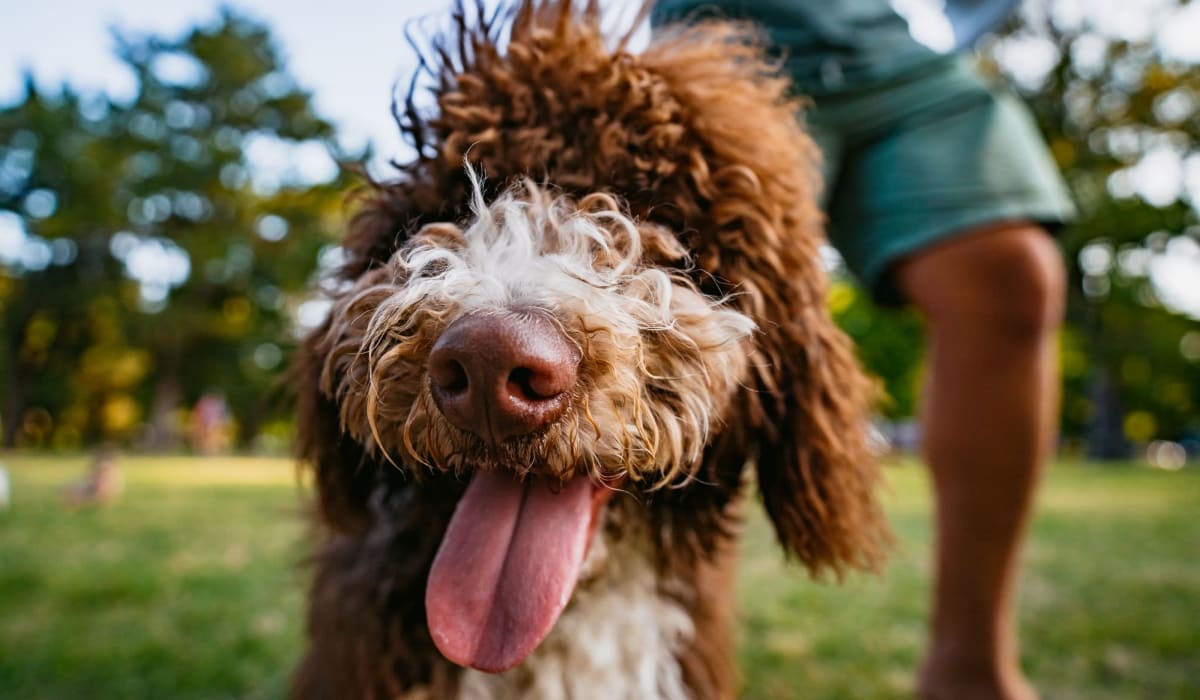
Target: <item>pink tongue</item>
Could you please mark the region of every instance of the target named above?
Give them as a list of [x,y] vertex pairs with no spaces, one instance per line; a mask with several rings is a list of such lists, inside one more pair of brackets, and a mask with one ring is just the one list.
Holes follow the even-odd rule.
[[547,635],[572,594],[591,531],[595,489],[586,477],[577,477],[555,493],[544,479],[531,478],[521,483],[510,473],[497,470],[475,474],[453,516],[430,571],[425,599],[427,618],[434,642],[446,658],[458,664],[489,672],[500,672],[519,664]]

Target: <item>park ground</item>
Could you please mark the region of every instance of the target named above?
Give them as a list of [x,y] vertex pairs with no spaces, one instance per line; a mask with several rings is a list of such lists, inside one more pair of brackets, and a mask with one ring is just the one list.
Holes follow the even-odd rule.
[[[74,511],[61,504],[61,486],[86,470],[87,457],[9,455],[1,457],[13,481],[13,504],[0,514],[0,698],[279,698],[301,646],[306,492],[287,459],[127,456],[123,462],[125,493],[117,503]],[[1177,699],[1200,697],[1200,470],[1193,466],[1177,472],[1062,462],[1051,468],[1033,528],[1021,606],[1025,666],[1049,699]],[[841,585],[817,584],[783,561],[760,512],[751,512],[740,572],[740,658],[745,698],[867,699],[908,697],[922,644],[931,539],[927,474],[909,461],[888,466],[888,510],[898,538],[895,554],[882,577],[855,576]]]

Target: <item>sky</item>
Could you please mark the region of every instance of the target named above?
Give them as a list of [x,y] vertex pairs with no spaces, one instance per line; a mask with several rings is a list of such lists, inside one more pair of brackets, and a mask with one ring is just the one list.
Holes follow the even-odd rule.
[[[174,37],[196,25],[213,21],[223,4],[268,24],[281,48],[287,67],[302,85],[312,91],[318,113],[337,124],[343,145],[356,149],[370,140],[384,159],[404,150],[389,111],[394,88],[405,90],[417,60],[403,33],[408,22],[426,23],[444,17],[454,0],[223,0],[0,0],[0,104],[10,103],[20,96],[23,68],[31,68],[40,86],[52,88],[66,81],[81,91],[99,90],[118,98],[134,94],[134,77],[114,56],[110,27],[126,32],[151,33]],[[605,4],[618,5],[625,0],[607,0]],[[492,7],[497,0],[485,0]]]
[[[405,40],[404,29],[409,21],[432,21],[445,15],[451,0],[227,0],[227,4],[271,26],[291,73],[313,93],[318,113],[337,124],[344,147],[355,149],[372,142],[379,157],[374,169],[383,168],[387,158],[407,156],[389,112],[394,88],[404,89],[417,59]],[[113,55],[113,41],[109,29],[174,36],[216,17],[221,0],[0,0],[0,104],[10,103],[19,97],[24,69],[31,70],[40,86],[51,89],[66,81],[79,91],[103,91],[119,99],[134,94],[134,78]],[[1200,0],[1179,12],[1173,0],[1057,0],[1049,7],[1057,24],[1088,20],[1100,31],[1117,39],[1140,40],[1153,35],[1163,53],[1200,64]],[[1112,185],[1149,200],[1174,198],[1183,189],[1200,203],[1200,152],[1190,155],[1152,151]],[[1200,319],[1200,247],[1178,247],[1169,261],[1151,267],[1153,279],[1162,299]],[[938,11],[944,0],[891,0],[913,25],[913,33],[935,47],[952,43],[947,24]],[[1036,42],[1013,46],[1010,52],[1017,81],[1034,79],[1057,59]],[[333,164],[323,152],[309,152],[307,170],[331,173]],[[250,153],[252,163],[286,159],[263,145],[261,154]],[[613,7],[629,7],[629,0],[606,0]],[[1037,13],[1044,4],[1029,3],[1024,11]]]
[[[287,0],[236,0],[226,3],[252,17],[267,22],[279,42],[289,69],[314,95],[318,112],[339,125],[345,145],[358,146],[370,139],[385,153],[401,148],[389,114],[393,84],[402,83],[415,66],[415,57],[404,39],[404,25],[408,20],[444,12],[451,0]],[[0,104],[14,101],[20,93],[23,67],[32,69],[39,85],[51,88],[65,81],[78,89],[103,91],[116,97],[131,95],[135,89],[133,75],[114,57],[110,26],[123,31],[177,36],[193,25],[213,21],[221,4],[215,0],[0,0]]]

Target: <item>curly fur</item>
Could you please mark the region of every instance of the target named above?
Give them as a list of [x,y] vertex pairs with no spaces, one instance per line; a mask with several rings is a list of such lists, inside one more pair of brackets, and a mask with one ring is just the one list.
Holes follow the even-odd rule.
[[[593,194],[576,203],[568,197],[550,198],[542,189],[529,185],[503,195],[488,209],[477,196],[474,222],[465,230],[444,223],[421,228],[384,266],[365,274],[337,304],[320,353],[326,358],[319,388],[341,405],[341,421],[349,436],[388,459],[398,452],[402,462],[421,464],[433,470],[464,472],[487,459],[522,466],[536,463],[560,479],[583,467],[597,479],[614,483],[651,478],[668,484],[699,462],[710,431],[744,373],[747,358],[741,342],[753,329],[748,318],[702,296],[688,277],[642,263],[642,242],[663,235],[622,215],[611,195]],[[424,358],[450,322],[469,314],[502,313],[512,308],[553,318],[586,359],[569,416],[547,432],[504,446],[505,456],[489,455],[482,440],[442,420],[425,387]]]
[[[650,554],[661,594],[689,611],[694,629],[674,656],[689,696],[727,697],[735,685],[727,662],[730,616],[718,599],[687,581],[723,570],[745,465],[756,464],[758,488],[783,545],[815,575],[878,566],[889,540],[873,491],[878,475],[865,438],[872,388],[824,307],[826,284],[817,253],[823,232],[815,198],[817,152],[797,120],[800,108],[746,26],[712,22],[667,30],[639,55],[606,46],[595,2],[578,9],[565,0],[522,0],[505,21],[457,10],[456,29],[437,43],[430,68],[436,107],[424,114],[411,97],[398,117],[419,155],[390,182],[370,183],[342,243],[348,254],[329,319],[306,339],[293,369],[300,405],[300,454],[315,472],[325,543],[318,554],[309,615],[310,647],[294,685],[297,696],[448,697],[472,685],[433,648],[423,615],[424,581],[438,544],[470,472],[485,468],[531,469],[559,479],[581,472],[627,491],[610,504],[601,537]],[[491,448],[441,417],[430,395],[425,361],[441,332],[457,318],[477,314],[540,314],[557,324],[581,355],[580,378],[564,417],[544,430]]]

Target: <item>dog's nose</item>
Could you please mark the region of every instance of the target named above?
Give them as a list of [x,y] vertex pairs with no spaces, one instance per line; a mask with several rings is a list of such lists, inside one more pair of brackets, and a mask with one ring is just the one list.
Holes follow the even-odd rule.
[[429,360],[432,393],[436,404],[451,424],[477,435],[493,445],[511,437],[529,434],[557,420],[567,408],[577,377],[579,354],[576,348],[553,322],[537,314],[478,314],[466,316],[452,323],[436,341]]

